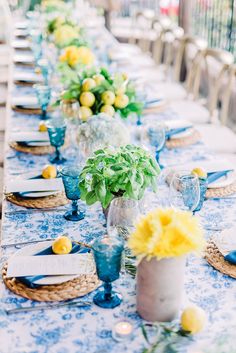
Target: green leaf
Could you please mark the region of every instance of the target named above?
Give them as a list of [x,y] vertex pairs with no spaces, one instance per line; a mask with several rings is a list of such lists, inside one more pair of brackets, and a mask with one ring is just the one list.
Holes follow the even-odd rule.
[[88,205],[92,205],[93,204],[97,201],[98,201],[95,191],[91,191],[87,193],[86,198],[86,202]]

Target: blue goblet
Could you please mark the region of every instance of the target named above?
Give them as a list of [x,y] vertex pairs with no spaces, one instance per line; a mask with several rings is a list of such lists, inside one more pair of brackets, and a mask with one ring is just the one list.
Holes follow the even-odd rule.
[[79,221],[85,218],[84,213],[84,212],[78,210],[78,201],[80,198],[80,194],[79,185],[81,169],[77,167],[69,167],[69,166],[61,169],[60,174],[62,177],[66,195],[68,199],[72,201],[72,210],[67,212],[66,212],[64,216],[66,220],[75,221]]
[[62,119],[56,118],[58,119],[50,119],[47,123],[47,128],[51,145],[56,148],[55,149],[55,155],[54,155],[49,159],[51,163],[60,164],[64,163],[67,160],[61,155],[60,148],[60,147],[64,145],[65,140],[66,126],[65,121]]
[[113,308],[121,304],[122,298],[120,294],[112,290],[112,285],[111,283],[119,278],[121,267],[122,253],[124,249],[124,245],[122,239],[117,237],[111,237],[105,236],[105,237],[95,240],[92,247],[96,265],[97,274],[100,280],[104,282],[103,286],[103,290],[101,290],[94,296],[93,300],[95,304],[103,308]]
[[44,121],[47,117],[47,110],[51,97],[51,88],[47,85],[40,84],[36,84],[33,86],[36,92],[37,99],[42,111],[42,118]]
[[205,198],[208,184],[206,179],[199,178],[200,195],[200,197],[199,202],[197,206],[194,210],[193,212],[195,212],[200,211],[203,205]]
[[162,124],[158,123],[156,124],[152,124],[152,126],[148,127],[147,131],[147,135],[149,140],[150,145],[155,148],[155,156],[156,160],[160,167],[161,168],[163,168],[159,161],[160,159],[160,153],[163,148],[164,147],[166,138],[165,137],[165,126]]

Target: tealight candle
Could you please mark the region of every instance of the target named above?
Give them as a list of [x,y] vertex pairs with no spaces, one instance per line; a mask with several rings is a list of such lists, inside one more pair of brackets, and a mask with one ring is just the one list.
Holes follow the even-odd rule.
[[113,337],[116,341],[120,341],[128,339],[132,337],[133,331],[133,326],[130,322],[126,321],[119,321],[114,325],[113,332]]

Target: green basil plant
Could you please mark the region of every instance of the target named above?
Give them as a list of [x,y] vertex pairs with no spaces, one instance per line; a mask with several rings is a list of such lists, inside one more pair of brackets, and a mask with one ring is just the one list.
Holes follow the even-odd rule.
[[139,200],[143,197],[145,190],[149,187],[151,187],[153,191],[156,191],[157,177],[160,171],[160,169],[155,159],[145,150],[139,147],[132,145],[127,145],[127,146],[114,149],[109,147],[95,151],[91,157],[87,161],[85,166],[82,171],[79,186],[81,193],[81,199],[85,201],[89,205],[91,205],[98,201],[101,202],[103,208],[107,208],[112,200],[113,198],[122,196],[131,199]]

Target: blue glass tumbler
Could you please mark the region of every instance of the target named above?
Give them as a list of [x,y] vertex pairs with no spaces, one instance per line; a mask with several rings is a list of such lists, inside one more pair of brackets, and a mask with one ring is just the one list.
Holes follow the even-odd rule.
[[72,201],[72,210],[67,212],[66,212],[64,216],[66,220],[75,221],[79,221],[85,218],[84,212],[78,210],[78,201],[80,198],[80,194],[79,185],[81,169],[77,167],[69,166],[61,169],[60,174],[62,176],[62,180],[64,185],[66,195],[68,199]]
[[65,121],[62,119],[56,118],[58,119],[50,119],[47,123],[47,128],[50,141],[50,143],[54,148],[55,146],[55,154],[51,157],[50,157],[49,161],[54,164],[61,164],[65,162],[67,160],[61,155],[60,148],[62,146],[63,146],[65,141],[66,125]]
[[200,193],[200,197],[199,202],[197,206],[194,210],[194,212],[200,211],[203,205],[205,198],[208,184],[206,179],[199,178]]
[[47,109],[50,102],[51,96],[51,88],[47,85],[40,84],[36,84],[33,86],[36,92],[37,99],[42,111],[42,115],[41,116],[44,121],[47,117]]
[[163,168],[164,167],[160,165],[160,153],[161,151],[164,147],[166,139],[166,130],[164,125],[159,123],[155,124],[152,124],[152,126],[148,127],[147,133],[149,141],[151,146],[155,148],[155,156],[156,160],[160,167],[161,168]]
[[112,285],[111,283],[119,278],[121,267],[122,253],[124,249],[123,239],[116,237],[110,237],[106,236],[95,240],[92,247],[96,265],[97,274],[99,279],[103,281],[103,290],[101,290],[94,296],[93,300],[95,304],[103,308],[114,308],[120,304],[122,300],[121,294],[120,294],[112,289]]

